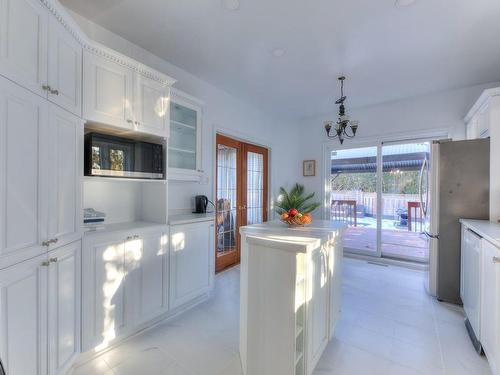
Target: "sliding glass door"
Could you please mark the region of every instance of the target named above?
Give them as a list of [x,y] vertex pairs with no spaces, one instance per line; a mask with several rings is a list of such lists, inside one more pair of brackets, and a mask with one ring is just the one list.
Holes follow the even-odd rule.
[[430,142],[419,142],[417,143],[384,144],[368,147],[335,150],[330,153],[330,162],[329,197],[327,215],[332,220],[339,220],[347,223],[348,227],[345,236],[344,244],[346,251],[377,257],[384,257],[424,263],[428,262],[429,252],[429,242],[422,233],[427,229],[422,211],[428,208],[426,203],[427,183],[430,167],[429,162]]

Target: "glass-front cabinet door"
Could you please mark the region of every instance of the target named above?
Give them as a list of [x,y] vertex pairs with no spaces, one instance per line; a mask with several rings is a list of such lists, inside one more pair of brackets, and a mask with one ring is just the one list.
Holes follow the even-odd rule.
[[169,179],[189,180],[196,178],[203,174],[201,159],[201,123],[202,105],[198,100],[176,90],[172,90],[170,109],[170,132],[168,157]]

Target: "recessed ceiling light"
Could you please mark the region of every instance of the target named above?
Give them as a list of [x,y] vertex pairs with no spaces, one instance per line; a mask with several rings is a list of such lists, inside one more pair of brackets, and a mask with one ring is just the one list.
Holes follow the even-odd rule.
[[277,48],[273,50],[272,53],[273,56],[278,58],[284,56],[286,52],[284,49],[280,48]]
[[395,6],[398,8],[403,8],[408,7],[412,5],[417,1],[415,0],[396,0],[395,2]]
[[222,0],[222,5],[225,9],[234,11],[239,9],[240,5],[240,1],[238,0]]

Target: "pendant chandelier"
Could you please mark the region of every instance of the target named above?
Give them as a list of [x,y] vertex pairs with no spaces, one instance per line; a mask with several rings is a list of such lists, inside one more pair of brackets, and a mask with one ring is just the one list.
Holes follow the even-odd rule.
[[341,94],[340,98],[336,102],[336,104],[339,105],[339,116],[337,122],[335,123],[332,121],[325,121],[324,125],[327,135],[327,137],[331,139],[338,138],[341,144],[343,144],[345,138],[351,138],[355,137],[357,129],[358,129],[359,121],[350,120],[349,117],[345,113],[345,108],[344,103],[347,97],[344,94],[343,90],[344,86],[345,76],[340,76],[338,79],[341,85]]

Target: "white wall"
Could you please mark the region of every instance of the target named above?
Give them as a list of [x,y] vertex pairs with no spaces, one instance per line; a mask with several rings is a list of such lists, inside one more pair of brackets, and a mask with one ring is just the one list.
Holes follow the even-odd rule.
[[298,138],[297,125],[273,117],[260,111],[248,104],[158,57],[130,42],[73,12],[69,11],[83,30],[90,37],[100,43],[156,69],[174,78],[178,81],[174,86],[179,89],[202,100],[205,104],[203,119],[203,168],[209,178],[208,183],[202,184],[190,182],[169,182],[169,209],[171,213],[190,211],[194,206],[192,199],[193,195],[204,194],[212,198],[214,194],[213,190],[214,135],[216,131],[270,148],[270,182],[271,198],[275,197],[279,186],[289,186],[297,181],[300,175],[300,167],[299,156],[296,149]]
[[[448,132],[450,137],[457,139],[465,138],[465,125],[463,119],[467,113],[484,89],[500,86],[500,82],[475,86],[451,91],[412,98],[371,106],[347,110],[352,119],[361,120],[357,138],[344,141],[344,147],[356,147],[357,145],[374,144],[378,141],[404,139],[410,134],[417,136],[432,132],[437,133]],[[339,146],[338,139],[328,142],[323,125],[324,120],[337,120],[337,111],[324,115],[302,120],[299,131],[301,144],[300,149],[300,159],[313,159],[317,161],[317,172],[316,177],[301,177],[300,181],[305,185],[307,190],[314,191],[318,200],[322,198],[323,185],[322,173],[325,169],[323,154],[324,147],[328,145]]]

